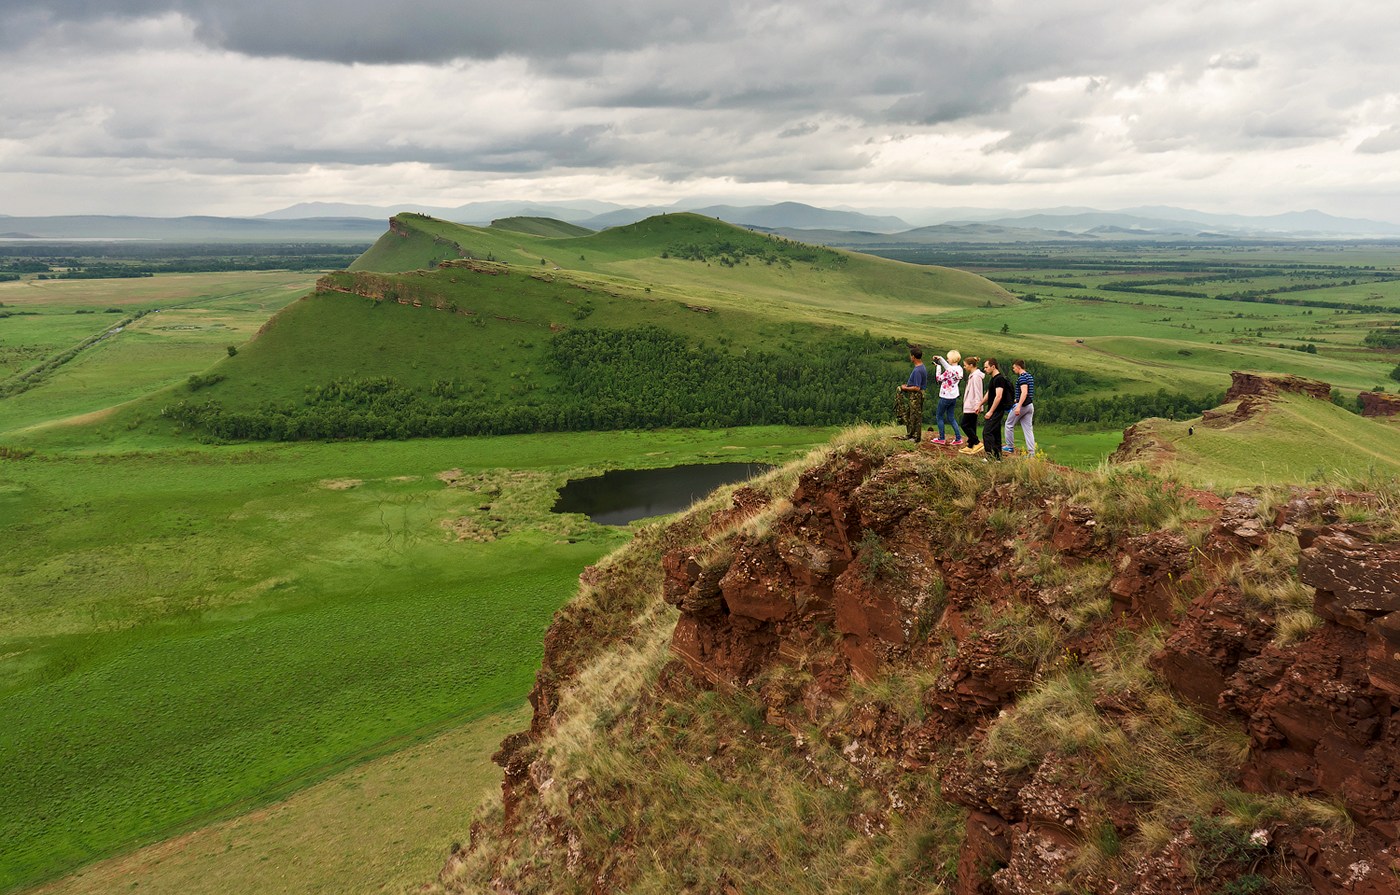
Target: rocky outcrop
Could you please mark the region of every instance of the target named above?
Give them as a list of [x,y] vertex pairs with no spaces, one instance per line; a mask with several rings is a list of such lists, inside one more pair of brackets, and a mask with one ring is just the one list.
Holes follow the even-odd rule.
[[[662,750],[718,788],[749,771],[731,757],[744,744],[766,774],[788,774],[807,799],[842,791],[853,854],[865,855],[926,822],[930,800],[960,811],[961,842],[944,828],[922,848],[949,848],[940,866],[906,876],[920,887],[973,895],[1298,891],[1400,894],[1400,546],[1380,531],[1340,523],[1347,506],[1375,504],[1364,495],[1301,489],[1283,496],[1241,493],[1225,498],[1147,484],[1181,500],[1192,523],[1129,536],[1075,473],[969,469],[952,456],[843,450],[802,473],[789,495],[740,488],[727,506],[652,536],[649,569],[604,564],[584,574],[585,597],[562,612],[546,639],[531,731],[505,741],[496,759],[505,770],[499,835],[543,845],[554,857],[513,861],[506,850],[477,890],[616,892],[662,844],[644,841],[653,818],[685,816],[686,791],[672,804],[620,811],[647,762],[633,755],[623,784],[557,770],[559,703],[587,663],[634,634],[643,592],[657,593],[676,613],[669,660],[624,704],[599,714],[590,731],[613,730],[613,748],[652,736]],[[1196,772],[1188,761],[1217,763],[1214,786],[1232,795],[1289,793],[1340,807],[1357,829],[1268,808],[1241,828],[1222,798],[1213,809],[1155,800],[1172,777]],[[1281,638],[1281,607],[1268,589],[1288,584],[1292,613],[1302,612],[1292,556],[1299,580],[1315,591],[1316,619]],[[696,687],[745,707],[735,725],[693,721]],[[769,832],[727,828],[723,834],[767,854]],[[1248,754],[1222,753],[1227,729],[1249,738]],[[1015,725],[1040,713],[1038,739]],[[694,890],[744,891],[743,882]]]
[[1116,611],[1157,620],[1167,620],[1173,617],[1184,586],[1192,574],[1195,563],[1189,543],[1181,534],[1173,532],[1155,532],[1126,540],[1120,551],[1116,573],[1109,583],[1109,590],[1114,598]]
[[1373,392],[1367,391],[1359,393],[1358,398],[1362,417],[1388,417],[1400,415],[1400,395],[1394,395],[1382,392]]
[[1231,387],[1227,390],[1222,408],[1205,411],[1202,415],[1202,424],[1208,428],[1223,428],[1251,418],[1266,409],[1277,396],[1285,394],[1300,394],[1326,401],[1330,400],[1331,387],[1328,383],[1285,374],[1259,374],[1233,371]]
[[1109,457],[1109,463],[1122,464],[1142,460],[1152,463],[1167,459],[1175,450],[1170,442],[1163,439],[1152,430],[1149,423],[1141,422],[1129,426],[1124,430],[1121,443]]
[[1342,526],[1304,532],[1300,542],[1307,544],[1299,563],[1299,578],[1316,589],[1316,611],[1321,616],[1364,635],[1367,673],[1370,683],[1400,704],[1400,543],[1375,543],[1364,530]]
[[1257,656],[1269,643],[1273,635],[1272,627],[1256,608],[1248,605],[1238,589],[1231,585],[1221,585],[1194,601],[1185,616],[1168,637],[1163,650],[1153,657],[1152,666],[1174,690],[1207,714],[1218,716],[1220,696],[1243,660]]
[[1307,395],[1324,401],[1330,400],[1331,388],[1329,383],[1286,374],[1261,374],[1236,371],[1231,371],[1232,382],[1224,397],[1224,403],[1230,403],[1249,397],[1266,397],[1287,393]]

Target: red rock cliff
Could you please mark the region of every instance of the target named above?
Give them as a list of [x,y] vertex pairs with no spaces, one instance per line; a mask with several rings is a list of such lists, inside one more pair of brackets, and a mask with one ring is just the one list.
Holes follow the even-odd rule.
[[[706,817],[664,804],[677,786],[632,777],[608,790],[609,759],[569,781],[557,705],[585,665],[637,634],[638,597],[624,614],[605,610],[631,586],[649,581],[678,613],[669,644],[674,657],[613,724],[607,748],[630,756],[654,735],[694,779],[745,779],[751,764],[765,768],[752,787],[787,779],[790,793],[845,787],[859,795],[849,808],[849,855],[867,854],[901,830],[959,811],[958,832],[928,841],[947,860],[890,891],[979,893],[1400,892],[1400,555],[1383,512],[1376,527],[1340,524],[1338,498],[1300,490],[1283,501],[1243,493],[1225,501],[1142,477],[1097,478],[1033,463],[971,466],[955,458],[852,449],[804,471],[787,494],[743,492],[731,510],[685,521],[651,540],[651,572],[602,569],[584,576],[592,597],[566,611],[549,634],[531,731],[507,742],[499,758],[507,772],[503,823],[477,824],[471,849],[443,877],[451,890],[622,892],[636,879],[714,879],[714,891],[788,891],[794,883],[763,852],[731,847],[755,831],[708,829]],[[694,693],[711,689],[756,701],[763,716],[694,743],[659,719],[693,712]],[[914,706],[871,693],[900,681],[918,681]],[[718,836],[733,868],[696,867]],[[1335,806],[1352,824],[1322,822],[1302,805]],[[1316,617],[1298,599],[1301,588],[1314,595]],[[606,838],[596,829],[606,798]],[[724,763],[743,744],[745,763]],[[1231,804],[1268,806],[1239,815]]]

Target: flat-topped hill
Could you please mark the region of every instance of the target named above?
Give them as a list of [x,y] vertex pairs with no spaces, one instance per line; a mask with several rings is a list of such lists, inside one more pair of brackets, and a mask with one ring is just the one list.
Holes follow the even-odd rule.
[[[905,375],[909,321],[973,305],[1016,302],[1005,291],[977,275],[874,258],[792,242],[691,214],[666,215],[595,234],[552,237],[501,226],[478,229],[407,213],[393,218],[388,232],[348,270],[321,278],[316,292],[275,315],[252,343],[161,400],[160,413],[180,427],[223,438],[397,437],[688,425],[827,424],[887,417],[893,388]],[[558,230],[537,218],[524,229]]]

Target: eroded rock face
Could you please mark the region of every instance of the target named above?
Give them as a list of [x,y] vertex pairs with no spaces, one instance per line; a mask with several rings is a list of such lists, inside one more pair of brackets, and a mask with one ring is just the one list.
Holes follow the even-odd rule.
[[1114,598],[1116,612],[1126,612],[1156,620],[1166,620],[1173,617],[1181,587],[1194,566],[1190,545],[1184,536],[1174,532],[1157,532],[1128,539],[1122,547],[1115,575],[1110,582],[1109,589]]
[[1363,417],[1387,417],[1400,415],[1400,396],[1379,392],[1361,392],[1358,397]]
[[1307,536],[1309,545],[1302,553],[1299,564],[1299,579],[1317,590],[1315,609],[1322,617],[1365,634],[1368,677],[1371,684],[1400,701],[1400,543],[1378,544],[1366,539],[1364,532],[1346,527],[1334,527]]
[[1221,698],[1221,705],[1241,715],[1253,746],[1243,771],[1246,784],[1259,791],[1283,791],[1342,799],[1357,820],[1389,841],[1400,841],[1400,722],[1390,696],[1370,684],[1361,632],[1329,623],[1298,644],[1286,647],[1269,646],[1259,656],[1243,661]]
[[[728,560],[704,562],[684,549],[666,556],[666,598],[683,611],[672,646],[677,655],[706,677],[737,685],[751,678],[776,657],[782,647],[812,639],[823,625],[835,630],[852,671],[861,678],[874,677],[881,664],[907,654],[915,631],[938,620],[926,614],[939,565],[925,540],[910,534],[917,526],[907,524],[912,507],[889,496],[901,493],[897,482],[909,473],[907,466],[889,462],[866,482],[872,466],[867,459],[858,456],[803,474],[793,495],[793,506],[762,537],[735,537]],[[736,494],[735,511],[744,510]]]
[[1110,463],[1120,464],[1140,460],[1166,460],[1176,451],[1172,445],[1155,434],[1143,423],[1137,423],[1129,426],[1124,430],[1122,440],[1109,459]]
[[1242,660],[1256,656],[1268,645],[1273,635],[1271,622],[1246,603],[1238,589],[1231,585],[1221,585],[1194,601],[1159,653],[1152,657],[1151,665],[1176,692],[1209,715],[1219,715],[1219,698]]
[[[1073,504],[1075,491],[1026,495],[998,482],[975,496],[981,521],[949,534],[966,515],[936,507],[919,488],[935,477],[912,454],[876,461],[855,451],[804,473],[787,507],[737,531],[732,525],[769,505],[767,496],[736,493],[733,507],[664,540],[655,576],[645,581],[681,612],[657,688],[747,688],[757,693],[768,722],[791,738],[771,748],[803,750],[817,735],[838,748],[843,777],[810,765],[826,786],[859,785],[888,799],[887,810],[865,804],[847,820],[859,836],[887,831],[908,774],[935,775],[941,799],[967,809],[956,880],[937,881],[962,895],[1027,895],[1065,891],[1129,893],[1211,892],[1247,873],[1306,881],[1316,892],[1400,893],[1400,674],[1395,621],[1400,614],[1400,546],[1337,522],[1362,496],[1299,490],[1270,514],[1251,493],[1196,502],[1209,517],[1192,536],[1159,531],[1109,544],[1089,508]],[[1247,732],[1252,746],[1229,783],[1255,793],[1288,792],[1341,804],[1358,827],[1352,839],[1293,820],[1259,829],[1268,866],[1241,860],[1201,867],[1207,844],[1194,836],[1196,818],[1170,817],[1161,846],[1130,864],[1084,861],[1086,844],[1101,836],[1127,844],[1145,823],[1142,804],[1104,778],[1103,756],[1075,749],[1018,759],[1015,751],[996,752],[995,725],[1021,710],[1016,701],[1066,662],[1087,670],[1108,656],[1115,633],[1161,624],[1166,638],[1149,666],[1175,692],[1212,719]],[[594,878],[593,891],[614,891],[570,826],[534,796],[550,791],[581,801],[628,796],[589,794],[552,768],[534,741],[551,725],[560,688],[579,668],[578,644],[598,641],[609,623],[579,610],[562,612],[545,641],[546,664],[531,696],[537,712],[530,734],[506,741],[496,759],[505,769],[505,825],[518,836],[559,843],[574,879]],[[1230,567],[1296,536],[1303,549],[1299,577],[1315,591],[1321,624],[1296,644],[1277,644],[1274,613]],[[1117,612],[1057,641],[1066,655],[1027,657],[1020,623],[1029,617],[1042,627],[1068,623],[1057,614],[1044,552],[1064,568],[1103,575],[1083,560],[1114,557],[1108,590]],[[1095,724],[1132,732],[1162,697],[1155,684],[1101,687],[1091,694]],[[858,684],[889,669],[926,675],[896,703],[889,690]],[[600,566],[582,576],[599,606],[618,598],[610,571]],[[993,507],[1013,515],[1016,530],[986,524]],[[1101,602],[1104,578],[1085,575]],[[1016,624],[998,624],[1014,609]],[[645,729],[641,715],[624,721]]]
[[1303,394],[1326,401],[1330,399],[1331,387],[1328,383],[1286,374],[1260,374],[1236,371],[1231,371],[1232,383],[1225,396],[1224,403],[1230,403],[1249,396],[1268,396],[1283,393]]

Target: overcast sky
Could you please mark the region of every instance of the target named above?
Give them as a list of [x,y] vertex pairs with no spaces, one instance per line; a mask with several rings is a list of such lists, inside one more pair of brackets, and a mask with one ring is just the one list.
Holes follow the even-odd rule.
[[775,0],[512,0],[0,0],[0,214],[256,214],[303,201],[453,205],[487,199],[598,199],[627,204],[663,204],[698,194],[734,201],[793,201],[874,209],[926,206],[1034,207],[1169,204],[1222,212],[1269,213],[1309,208],[1400,222],[1400,23],[1394,0],[1144,0],[900,0],[843,2]]

